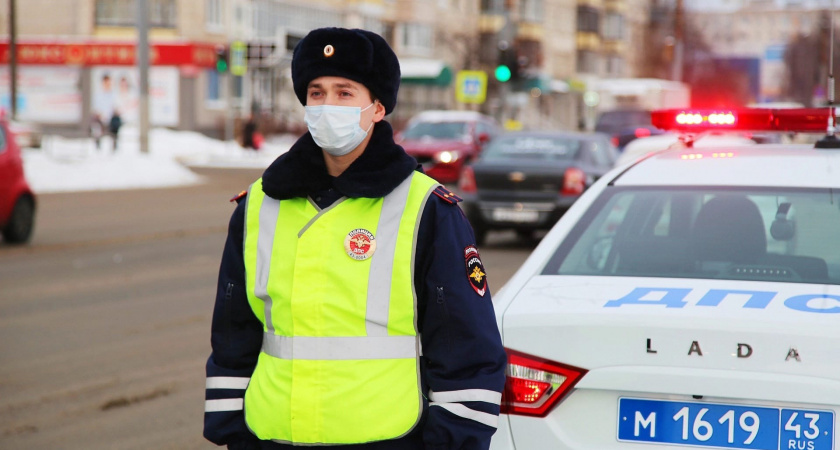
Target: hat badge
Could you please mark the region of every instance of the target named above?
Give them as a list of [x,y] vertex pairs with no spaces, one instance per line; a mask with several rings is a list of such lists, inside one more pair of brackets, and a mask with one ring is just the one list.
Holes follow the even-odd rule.
[[325,46],[323,52],[325,57],[332,57],[335,52],[335,50],[333,46],[329,44]]

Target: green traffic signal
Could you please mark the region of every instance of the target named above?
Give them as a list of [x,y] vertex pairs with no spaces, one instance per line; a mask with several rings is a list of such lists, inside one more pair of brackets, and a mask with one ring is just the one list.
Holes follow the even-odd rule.
[[217,72],[222,73],[227,71],[229,67],[228,58],[228,52],[225,46],[220,45],[216,47],[216,68]]
[[512,75],[510,68],[506,65],[498,65],[495,70],[495,77],[498,81],[502,82],[506,82],[510,80]]

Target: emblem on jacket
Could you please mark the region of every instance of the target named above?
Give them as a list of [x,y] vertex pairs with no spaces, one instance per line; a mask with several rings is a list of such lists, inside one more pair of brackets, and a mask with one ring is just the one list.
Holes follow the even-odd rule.
[[374,235],[366,229],[358,228],[349,232],[344,241],[344,246],[348,256],[356,260],[361,261],[365,260],[371,257],[375,251],[376,244]]
[[486,291],[487,285],[485,270],[479,256],[478,249],[474,246],[469,246],[464,249],[464,253],[466,262],[466,271],[468,280],[473,289],[481,296],[484,296]]

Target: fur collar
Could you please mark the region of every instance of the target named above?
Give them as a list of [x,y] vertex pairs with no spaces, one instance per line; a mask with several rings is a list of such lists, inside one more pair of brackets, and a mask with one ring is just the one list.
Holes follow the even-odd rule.
[[263,173],[263,190],[268,196],[280,200],[311,195],[332,187],[338,190],[342,195],[352,198],[378,198],[387,195],[414,170],[418,167],[416,160],[405,152],[393,139],[393,129],[387,121],[380,121],[374,125],[371,139],[362,155],[358,158],[340,175],[334,178],[328,174],[321,149],[316,145],[309,132],[305,134],[294,143],[289,151],[276,159]]

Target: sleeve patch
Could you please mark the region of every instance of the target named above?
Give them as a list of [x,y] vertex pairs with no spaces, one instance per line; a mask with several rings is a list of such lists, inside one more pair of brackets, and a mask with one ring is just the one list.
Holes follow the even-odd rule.
[[432,192],[437,196],[444,200],[446,202],[450,204],[456,204],[462,201],[462,198],[461,198],[443,186],[439,186]]
[[246,196],[248,191],[247,190],[243,190],[237,195],[230,199],[230,202],[239,202],[242,198]]
[[477,294],[483,297],[485,295],[487,287],[487,282],[485,269],[479,255],[477,248],[471,245],[464,249],[464,254],[466,262],[466,275],[471,286]]

